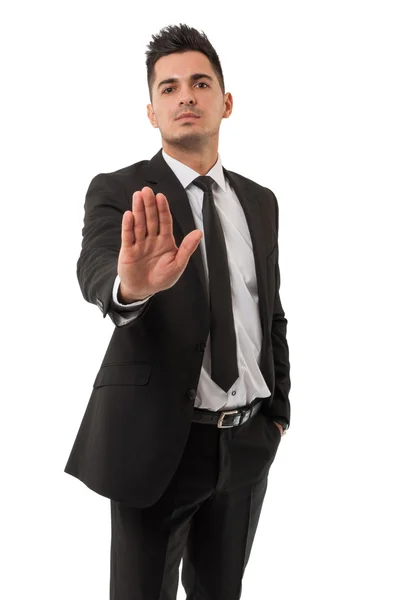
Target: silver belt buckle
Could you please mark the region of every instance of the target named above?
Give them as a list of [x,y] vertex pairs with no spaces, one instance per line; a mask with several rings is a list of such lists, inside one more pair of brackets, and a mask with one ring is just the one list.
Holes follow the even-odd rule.
[[235,426],[233,425],[223,425],[223,420],[226,414],[235,414],[239,413],[239,410],[234,410],[232,411],[223,411],[220,416],[218,421],[217,426],[219,428],[229,428]]

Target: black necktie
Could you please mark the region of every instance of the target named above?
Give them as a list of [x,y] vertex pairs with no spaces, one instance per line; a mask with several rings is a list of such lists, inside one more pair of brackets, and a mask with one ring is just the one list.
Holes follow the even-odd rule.
[[225,241],[221,224],[215,206],[212,192],[213,178],[209,176],[199,176],[192,183],[204,191],[202,209],[209,278],[211,357],[211,377],[224,391],[228,391],[239,376],[237,361],[236,339],[233,316],[230,278]]

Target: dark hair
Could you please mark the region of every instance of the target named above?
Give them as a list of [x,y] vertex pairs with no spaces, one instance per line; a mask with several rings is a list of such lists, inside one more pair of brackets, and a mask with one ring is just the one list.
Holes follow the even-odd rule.
[[148,49],[146,53],[147,78],[150,96],[152,100],[152,87],[155,77],[155,64],[161,57],[169,55],[173,53],[181,53],[189,51],[198,51],[204,54],[209,60],[216,74],[223,93],[225,93],[225,88],[223,74],[219,58],[214,48],[203,31],[200,33],[196,29],[180,23],[180,26],[172,25],[165,27],[156,35],[152,35],[152,41],[148,45]]

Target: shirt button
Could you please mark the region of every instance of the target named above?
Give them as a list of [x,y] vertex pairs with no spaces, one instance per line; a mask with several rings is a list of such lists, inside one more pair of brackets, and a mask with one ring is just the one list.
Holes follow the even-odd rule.
[[236,396],[236,391],[235,390],[233,391],[232,392],[233,397],[235,394]]
[[196,389],[190,389],[188,393],[188,396],[190,400],[195,400],[196,396]]

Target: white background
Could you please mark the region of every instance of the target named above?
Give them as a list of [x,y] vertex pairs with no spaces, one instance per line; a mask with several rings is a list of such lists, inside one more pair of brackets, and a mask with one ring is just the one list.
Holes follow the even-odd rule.
[[[397,20],[393,2],[245,1],[242,6],[209,2],[15,2],[1,17],[2,72],[1,115],[2,174],[1,237],[2,278],[1,475],[1,597],[9,600],[38,597],[42,600],[108,600],[110,521],[109,502],[63,472],[113,327],[97,308],[83,301],[74,272],[80,249],[84,197],[91,178],[151,157],[161,148],[160,135],[147,121],[146,45],[162,26],[183,22],[205,31],[220,57],[227,87],[235,101],[232,117],[222,122],[219,151],[224,165],[274,190],[280,206],[281,299],[286,313],[291,360],[291,430],[283,439],[270,473],[269,485],[249,564],[244,577],[242,600],[291,599],[321,600],[394,599],[398,597],[395,573],[397,552],[397,318],[396,267],[397,141]],[[181,586],[177,600],[186,598]]]

